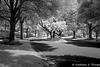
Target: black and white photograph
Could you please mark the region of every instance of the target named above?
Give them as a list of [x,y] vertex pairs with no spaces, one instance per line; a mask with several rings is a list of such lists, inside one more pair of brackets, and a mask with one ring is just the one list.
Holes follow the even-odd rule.
[[100,67],[100,0],[0,0],[0,67]]

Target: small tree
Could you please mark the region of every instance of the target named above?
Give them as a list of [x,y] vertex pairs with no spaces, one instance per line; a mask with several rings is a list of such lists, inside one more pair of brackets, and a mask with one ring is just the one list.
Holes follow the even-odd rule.
[[61,37],[64,30],[66,30],[66,22],[64,21],[57,21],[53,24],[55,24],[54,27],[55,25],[55,30],[57,35]]
[[64,20],[66,21],[67,29],[68,30],[74,31],[73,32],[73,38],[76,38],[76,33],[78,29],[77,20],[76,22],[77,16],[77,11],[75,10],[69,10],[69,11],[66,16]]
[[71,30],[73,33],[73,38],[76,38],[76,33],[79,28],[77,24],[78,23],[69,23],[67,26],[67,30]]
[[41,21],[39,24],[41,24],[39,25],[43,27],[42,28],[50,34],[50,36],[51,40],[54,36],[53,32],[54,34],[54,25],[53,27],[52,23],[46,23],[45,25],[45,23]]

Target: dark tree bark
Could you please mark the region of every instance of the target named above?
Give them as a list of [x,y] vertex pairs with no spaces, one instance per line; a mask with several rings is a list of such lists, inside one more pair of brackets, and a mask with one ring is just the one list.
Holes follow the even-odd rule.
[[[9,20],[10,18],[9,24],[10,22],[10,31],[9,38],[9,42],[13,41],[15,38],[14,37],[15,33],[14,35],[15,31],[15,26],[19,19],[19,16],[21,12],[19,11],[21,8],[21,6],[22,4],[19,5],[18,2],[18,0],[16,0],[16,3],[14,0],[10,0],[10,2],[6,2],[6,0],[4,0],[7,6],[9,7],[10,13],[11,14]],[[9,4],[8,5],[8,3],[9,3]],[[15,3],[15,4],[14,5],[14,3]],[[17,6],[18,6],[18,7],[17,8]]]
[[55,31],[53,31],[53,38],[55,38]]
[[28,38],[28,27],[26,30],[26,38]]
[[12,7],[11,11],[10,24],[10,29],[9,38],[9,42],[13,41],[15,39],[14,37],[15,33],[14,35],[15,31],[15,26],[17,21],[15,20],[14,15],[15,11],[14,13],[13,9]]
[[48,27],[46,27],[46,25],[42,23],[42,20],[41,23],[39,23],[42,27],[44,29],[50,34],[50,39],[54,38],[53,37],[52,33],[53,35],[53,29],[51,30],[48,29]]
[[50,39],[52,39],[53,38],[52,33],[53,32],[49,32],[50,34]]
[[38,37],[36,36],[37,30],[35,30],[35,31],[35,37]]
[[92,39],[92,24],[87,25],[89,26],[89,39]]
[[98,41],[98,32],[96,32],[96,41]]
[[14,24],[10,24],[10,30],[11,32],[9,34],[10,38],[9,36],[9,41],[13,41],[14,39],[14,38],[15,26]]
[[23,39],[23,22],[20,22],[20,39]]
[[56,34],[61,37],[62,35],[63,30],[55,30],[57,31]]
[[76,31],[73,31],[73,38],[76,38]]
[[20,15],[20,39],[23,39],[23,25],[24,21],[26,18],[27,17],[22,18]]

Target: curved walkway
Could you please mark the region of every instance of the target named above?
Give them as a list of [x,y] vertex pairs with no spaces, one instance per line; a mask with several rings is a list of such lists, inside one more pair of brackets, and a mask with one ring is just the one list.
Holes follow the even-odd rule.
[[[38,44],[39,45],[40,44],[42,47],[43,45],[44,44],[48,44],[46,45],[53,48],[57,48],[55,49],[50,51],[44,50],[45,51],[41,50],[43,51],[39,50],[45,55],[78,55],[90,57],[100,58],[100,48],[90,47],[85,47],[79,46],[72,44],[69,43],[70,41],[62,39],[58,41],[43,41],[45,40],[41,41],[43,40],[39,41],[41,40],[37,41],[30,41],[34,43],[34,42]],[[45,47],[40,48],[43,49],[47,47]],[[87,45],[89,44],[87,43],[86,43]],[[42,44],[39,43],[43,43],[43,44]],[[92,43],[91,45],[93,45]],[[94,43],[94,45],[95,45],[95,44]],[[38,49],[38,46],[37,47]]]

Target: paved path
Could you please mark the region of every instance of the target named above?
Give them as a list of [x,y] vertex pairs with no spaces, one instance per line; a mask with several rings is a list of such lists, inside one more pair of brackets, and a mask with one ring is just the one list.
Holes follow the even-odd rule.
[[[56,49],[49,51],[40,51],[45,55],[80,55],[84,56],[93,57],[100,58],[100,48],[84,47],[76,46],[75,45],[62,43],[63,42],[69,42],[67,41],[62,40],[61,42],[56,42],[58,41],[53,42],[49,41],[34,41],[32,42],[40,43],[49,44],[47,45],[53,47],[51,48],[56,48]],[[41,47],[41,49],[42,49],[42,48]]]

